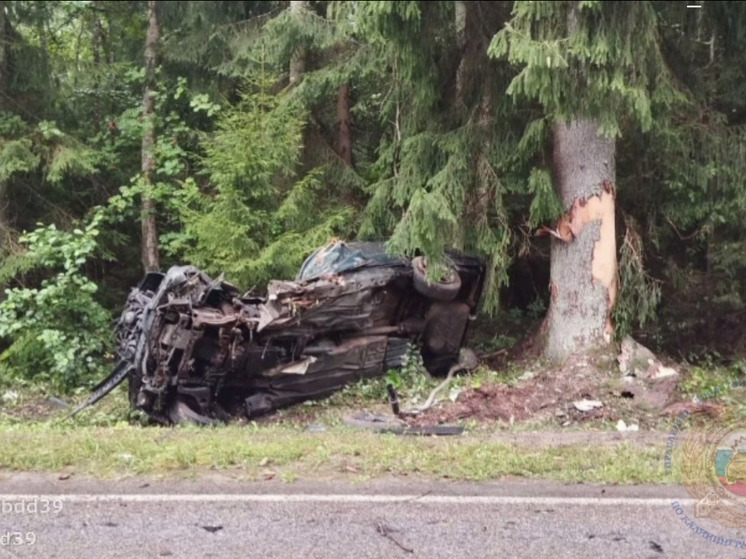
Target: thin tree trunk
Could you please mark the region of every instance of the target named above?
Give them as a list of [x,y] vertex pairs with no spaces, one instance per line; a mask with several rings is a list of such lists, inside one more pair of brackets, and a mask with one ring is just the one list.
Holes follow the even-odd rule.
[[468,54],[465,49],[467,41],[466,31],[467,19],[467,9],[466,2],[462,1],[454,1],[455,28],[458,48],[461,54],[459,64],[456,72],[455,99],[457,109],[461,110],[465,107],[464,90],[464,81],[467,70]]
[[[101,53],[102,53],[104,41],[104,32],[99,15],[94,11],[92,18],[92,49],[94,64],[98,70],[101,65],[102,57]],[[94,3],[92,7],[97,8],[96,3]]]
[[554,152],[553,159],[556,185],[562,202],[567,212],[557,229],[567,232],[563,239],[552,238],[550,273],[550,303],[545,325],[547,333],[545,355],[552,360],[561,360],[575,353],[580,353],[608,344],[613,333],[611,314],[616,298],[617,288],[617,272],[615,226],[615,142],[598,136],[599,122],[593,119],[578,119],[568,123],[557,123],[554,129]]
[[[92,5],[93,10],[92,15],[92,31],[91,35],[92,39],[91,44],[94,64],[95,68],[94,79],[94,86],[97,91],[100,89],[100,72],[102,65],[102,53],[104,40],[103,38],[104,32],[98,12],[98,7],[96,1]],[[99,123],[98,126],[102,128],[104,124],[101,95],[96,95],[93,104],[93,118],[95,123]]]
[[41,52],[41,77],[51,82],[50,65],[48,22],[48,17],[46,12],[49,8],[45,2],[36,3],[37,32],[39,39],[39,44]]
[[155,202],[150,194],[155,167],[154,149],[156,140],[155,133],[155,75],[157,50],[159,43],[159,27],[157,17],[155,0],[148,0],[148,16],[149,22],[145,47],[145,61],[146,75],[143,102],[143,119],[142,160],[141,167],[145,189],[142,195],[141,213],[142,247],[142,262],[146,272],[159,270],[158,239]]
[[353,167],[352,148],[352,141],[353,143],[352,133],[350,107],[350,87],[348,83],[344,83],[338,90],[337,105],[338,137],[337,152],[341,159],[349,166]]
[[[5,12],[7,2],[3,0],[0,3],[0,109],[4,108],[7,94],[9,77],[7,60],[8,44],[8,38],[6,32],[6,25],[7,25]],[[6,184],[4,180],[0,179],[0,254],[2,254],[10,235],[10,229],[7,216],[6,207]]]
[[[6,54],[8,49],[8,38],[6,35],[6,13],[5,15],[7,1],[3,0],[0,0],[0,94],[5,94],[7,90],[7,58]],[[4,98],[0,98],[0,106],[4,105]]]
[[[292,55],[289,67],[289,83],[291,87],[298,85],[301,81],[305,72],[307,52],[305,46],[299,46]],[[294,18],[300,19],[303,13],[307,8],[308,0],[290,0],[290,11]]]

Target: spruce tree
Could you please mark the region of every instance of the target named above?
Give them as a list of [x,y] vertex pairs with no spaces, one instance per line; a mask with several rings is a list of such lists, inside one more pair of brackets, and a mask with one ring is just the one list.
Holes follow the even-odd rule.
[[624,119],[632,118],[644,131],[651,127],[657,109],[668,106],[676,99],[660,50],[656,13],[651,2],[592,2],[515,2],[510,22],[493,39],[490,49],[491,56],[506,59],[517,66],[519,72],[508,88],[508,94],[540,103],[552,125],[554,182],[565,213],[555,225],[543,229],[552,234],[550,304],[545,324],[546,334],[545,355],[556,360],[601,346],[611,341],[613,332],[612,314],[618,290],[615,223],[616,159],[615,139],[620,135]]

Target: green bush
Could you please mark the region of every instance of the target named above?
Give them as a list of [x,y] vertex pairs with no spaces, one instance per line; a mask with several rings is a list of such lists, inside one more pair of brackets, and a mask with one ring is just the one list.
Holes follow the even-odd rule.
[[99,211],[84,229],[76,229],[72,232],[60,231],[54,225],[42,226],[20,238],[27,249],[24,259],[31,262],[33,267],[57,272],[40,281],[38,287],[17,287],[5,290],[6,297],[0,304],[0,337],[10,341],[10,346],[0,355],[0,373],[5,381],[33,380],[45,382],[60,390],[69,390],[100,375],[104,352],[110,341],[110,314],[94,298],[98,286],[83,273],[83,266],[96,249],[96,241],[102,216]]

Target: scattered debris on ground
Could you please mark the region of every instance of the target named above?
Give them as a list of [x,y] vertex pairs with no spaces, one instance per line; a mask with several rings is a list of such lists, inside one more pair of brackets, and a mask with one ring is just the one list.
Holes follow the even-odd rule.
[[[375,404],[370,395],[360,396],[353,390],[351,399],[341,395],[329,403],[305,403],[255,420],[261,424],[295,424],[310,432],[321,432],[340,419],[350,426],[350,416],[360,427],[391,433],[414,435],[451,435],[463,431],[465,425],[501,422],[511,426],[520,422],[559,427],[605,424],[621,436],[658,427],[661,423],[687,412],[700,412],[714,417],[721,413],[724,405],[718,401],[695,403],[683,394],[682,381],[689,381],[691,374],[675,363],[660,357],[631,338],[625,338],[619,352],[610,351],[572,358],[560,366],[551,366],[539,359],[535,348],[526,342],[496,356],[492,355],[486,365],[495,371],[473,383],[460,381],[456,387],[449,387],[445,380],[429,394],[434,406],[407,407],[418,404],[410,395],[402,399],[399,418],[383,400]],[[13,421],[29,419],[54,419],[67,410],[71,404],[46,394],[7,390],[0,392],[0,413]],[[127,403],[120,397],[102,422],[118,420]],[[472,352],[463,350],[462,354],[472,358],[467,368],[473,367],[477,360]],[[478,359],[485,365],[485,353]],[[425,394],[419,394],[420,403],[424,401]],[[412,416],[405,412],[414,410],[418,412]],[[367,418],[368,426],[358,424]]]
[[631,424],[627,425],[625,421],[621,419],[616,424],[617,431],[624,432],[635,432],[639,431],[639,425],[635,424]]
[[407,553],[414,553],[414,549],[404,545],[395,537],[391,534],[398,532],[399,530],[392,528],[383,521],[379,521],[377,524],[376,529],[378,533],[392,541],[398,547],[403,551]]
[[59,415],[60,411],[71,407],[68,403],[58,398],[39,395],[29,396],[13,390],[6,390],[0,397],[0,414],[6,415],[18,420],[29,420],[50,419]]
[[603,407],[603,403],[598,400],[592,400],[584,399],[577,401],[573,402],[573,406],[578,410],[582,412],[588,412],[594,409]]
[[463,426],[449,425],[430,425],[416,426],[408,424],[407,422],[390,414],[376,414],[368,412],[363,412],[356,414],[348,415],[343,418],[343,422],[349,426],[371,430],[384,434],[410,435],[423,436],[450,436],[463,434],[464,430]]
[[637,431],[643,426],[655,425],[662,417],[673,415],[682,405],[677,388],[682,376],[676,366],[657,357],[654,353],[628,336],[623,341],[618,355],[610,351],[571,358],[561,366],[544,365],[529,352],[512,365],[525,369],[514,385],[494,383],[463,391],[455,403],[445,403],[410,420],[412,425],[427,425],[468,421],[501,421],[509,424],[530,419],[537,421],[554,421],[564,426],[590,420],[605,420],[615,422],[618,431]]

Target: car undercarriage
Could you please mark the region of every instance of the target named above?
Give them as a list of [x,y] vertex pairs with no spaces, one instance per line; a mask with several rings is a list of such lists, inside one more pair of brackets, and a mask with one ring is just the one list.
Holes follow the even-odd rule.
[[221,277],[214,279],[193,266],[172,267],[166,274],[150,273],[132,290],[117,324],[117,362],[113,373],[97,386],[87,405],[98,400],[127,378],[131,405],[161,424],[189,423],[208,424],[241,416],[253,418],[302,401],[323,398],[357,380],[382,376],[390,369],[400,368],[411,343],[420,349],[426,369],[433,375],[444,375],[457,360],[471,319],[475,314],[483,288],[485,269],[480,259],[450,252],[441,281],[431,281],[424,258],[405,259],[388,255],[382,243],[354,243],[334,242],[318,250],[305,261],[295,281],[270,281],[265,297],[243,294]]

